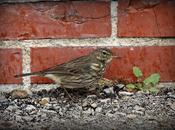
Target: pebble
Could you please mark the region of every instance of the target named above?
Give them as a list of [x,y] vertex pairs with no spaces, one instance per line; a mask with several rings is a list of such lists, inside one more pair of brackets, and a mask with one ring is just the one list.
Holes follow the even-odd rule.
[[23,98],[27,98],[29,95],[27,90],[23,90],[18,89],[14,90],[11,92],[10,93],[12,99],[21,98],[22,99]]
[[110,88],[106,88],[103,90],[105,94],[109,95],[114,94],[114,88],[112,87],[108,87]]
[[88,95],[87,98],[91,98],[92,99],[97,98],[97,95]]
[[107,114],[106,112],[106,116],[111,117],[113,117],[115,115],[109,112]]
[[11,106],[11,105],[7,107],[6,110],[11,112],[15,112],[18,108],[18,106],[17,105]]
[[100,107],[98,107],[94,110],[98,113],[102,112],[102,108]]
[[25,110],[30,112],[36,110],[36,107],[32,105],[27,105],[25,109]]
[[0,110],[2,110],[6,109],[9,105],[9,101],[8,100],[4,95],[0,94]]
[[168,102],[168,106],[169,105],[171,109],[175,111],[175,102],[170,103],[172,102]]
[[100,102],[104,103],[108,103],[112,100],[109,98],[105,98],[107,99],[101,99]]
[[59,114],[60,116],[64,116],[64,114],[60,109]]
[[45,118],[47,117],[46,113],[41,110],[39,110],[37,114],[39,116],[44,119]]
[[12,129],[14,126],[14,124],[10,122],[5,121],[1,121],[3,122],[0,122],[0,128],[1,130]]
[[53,110],[42,109],[41,111],[45,113],[56,114],[57,112]]
[[168,95],[168,99],[169,98],[175,99],[175,95],[174,95],[170,93],[166,95]]
[[42,98],[39,102],[39,104],[44,105],[48,105],[48,104],[50,100],[50,98],[48,97],[44,97],[46,98]]
[[145,108],[141,107],[137,105],[135,107],[134,105],[134,110],[139,111],[145,111]]
[[22,120],[28,121],[32,121],[33,119],[33,117],[29,116],[24,116],[23,115]]
[[97,102],[96,104],[95,102],[91,104],[92,109],[93,108],[97,108]]
[[15,114],[20,115],[24,112],[23,111],[18,109],[17,109],[15,113]]
[[85,100],[82,105],[82,107],[86,107],[90,104]]
[[122,96],[131,96],[135,94],[131,92],[122,91],[119,91],[119,95]]
[[8,100],[3,94],[0,94],[0,103],[5,102],[9,101]]
[[55,110],[57,110],[61,108],[61,106],[57,104],[54,104],[52,105]]
[[136,118],[138,116],[134,114],[129,114],[125,117],[130,118]]
[[146,94],[142,91],[139,91],[134,94],[137,96],[143,96],[143,94]]
[[[75,129],[81,126],[84,128],[95,129],[101,126],[100,130],[101,129],[111,129],[109,128],[127,129],[126,126],[131,126],[135,129],[142,128],[149,128],[147,122],[151,123],[150,119],[154,118],[155,122],[165,121],[166,125],[170,128],[174,127],[173,123],[175,106],[174,98],[167,98],[167,95],[158,96],[142,93],[129,93],[124,92],[123,97],[119,99],[117,98],[112,99],[104,97],[98,97],[95,95],[83,96],[79,96],[78,103],[69,102],[68,99],[63,96],[61,99],[59,94],[57,98],[49,97],[43,94],[41,99],[41,96],[31,97],[24,99],[18,99],[12,100],[8,98],[9,101],[6,109],[0,111],[0,119],[9,121],[16,122],[18,126],[22,129],[26,129],[30,127],[32,130],[36,129],[33,127],[41,128],[45,128],[46,125],[49,129],[50,124],[57,127],[54,128],[63,128],[68,128],[72,125]],[[159,124],[154,123],[153,125],[157,125],[156,127],[160,128]],[[39,105],[39,101],[47,102]],[[87,109],[82,109],[84,105]],[[98,127],[92,127],[92,124]],[[171,92],[171,96],[175,93]],[[62,125],[64,127],[59,127]]]
[[126,116],[128,114],[121,112],[115,112],[115,116],[116,115]]
[[16,115],[15,118],[16,121],[22,122],[22,117],[18,115]]
[[95,115],[95,113],[93,109],[91,108],[89,108],[85,111],[83,111],[84,114],[91,115]]
[[122,88],[124,88],[125,85],[123,84],[117,84],[117,87]]
[[144,112],[135,110],[134,110],[131,112],[136,113],[142,115],[144,115]]

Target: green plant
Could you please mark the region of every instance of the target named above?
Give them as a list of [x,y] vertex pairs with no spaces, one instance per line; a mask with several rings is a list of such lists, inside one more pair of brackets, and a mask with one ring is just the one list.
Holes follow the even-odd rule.
[[133,73],[137,79],[137,82],[135,83],[130,83],[126,85],[127,88],[133,90],[140,90],[146,92],[154,93],[158,93],[159,89],[155,86],[159,83],[160,79],[160,75],[158,73],[154,73],[147,77],[143,80],[140,79],[143,77],[143,74],[140,68],[135,66],[133,68]]

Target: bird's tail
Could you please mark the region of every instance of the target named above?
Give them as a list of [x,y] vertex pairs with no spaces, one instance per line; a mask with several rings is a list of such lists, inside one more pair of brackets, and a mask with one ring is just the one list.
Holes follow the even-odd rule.
[[26,73],[13,76],[16,78],[27,76],[34,75],[40,75],[40,72],[34,72],[32,73]]

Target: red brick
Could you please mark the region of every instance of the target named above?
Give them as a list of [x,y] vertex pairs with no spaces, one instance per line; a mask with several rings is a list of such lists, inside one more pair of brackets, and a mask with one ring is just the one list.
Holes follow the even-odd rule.
[[[25,3],[30,2],[39,2],[43,1],[44,2],[48,2],[48,0],[1,0],[0,3],[0,4],[5,3],[24,3],[27,2]],[[69,1],[67,0],[49,0],[50,2],[53,1],[60,1],[58,2],[63,1],[64,2],[65,1]],[[95,0],[98,1],[111,1],[109,0]],[[69,0],[72,1],[78,1],[76,0]]]
[[0,12],[4,12],[0,14],[0,39],[30,39],[51,38],[75,38],[98,37],[103,37],[110,36],[111,32],[110,13],[110,2],[96,2],[90,1],[92,2],[82,1],[75,1],[73,2],[42,2],[36,3],[14,4],[4,4],[0,5]]
[[118,9],[118,32],[117,36],[122,37],[174,37],[175,35],[175,2],[174,0],[170,1],[166,0],[160,0],[156,1],[148,0],[147,1],[143,0],[119,0]]
[[[131,82],[131,81],[135,81],[134,75],[132,73],[132,66],[136,66],[140,67],[143,71],[144,75],[147,76],[151,74],[156,72],[160,73],[161,77],[161,81],[164,82],[175,81],[175,46],[156,46],[152,47],[111,47],[111,50],[116,54],[118,54],[123,57],[120,59],[115,59],[111,62],[107,68],[105,76],[106,77],[110,79],[123,79],[123,80]],[[58,48],[31,48],[31,68],[32,72],[37,71],[39,71],[50,67],[54,65],[63,63],[73,58],[88,54],[90,52],[95,48],[93,47],[62,47]],[[36,77],[32,77],[32,83],[51,83],[51,80],[45,79],[47,78]]]
[[23,73],[22,72],[22,57],[21,53],[22,55],[21,49],[0,49],[0,83],[3,84],[17,84],[22,83],[22,78],[15,78],[14,75],[19,74]]

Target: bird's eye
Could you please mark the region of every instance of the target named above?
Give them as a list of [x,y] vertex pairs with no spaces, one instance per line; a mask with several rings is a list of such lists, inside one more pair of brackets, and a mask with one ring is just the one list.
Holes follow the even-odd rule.
[[102,55],[107,55],[106,51],[101,52],[104,54]]

